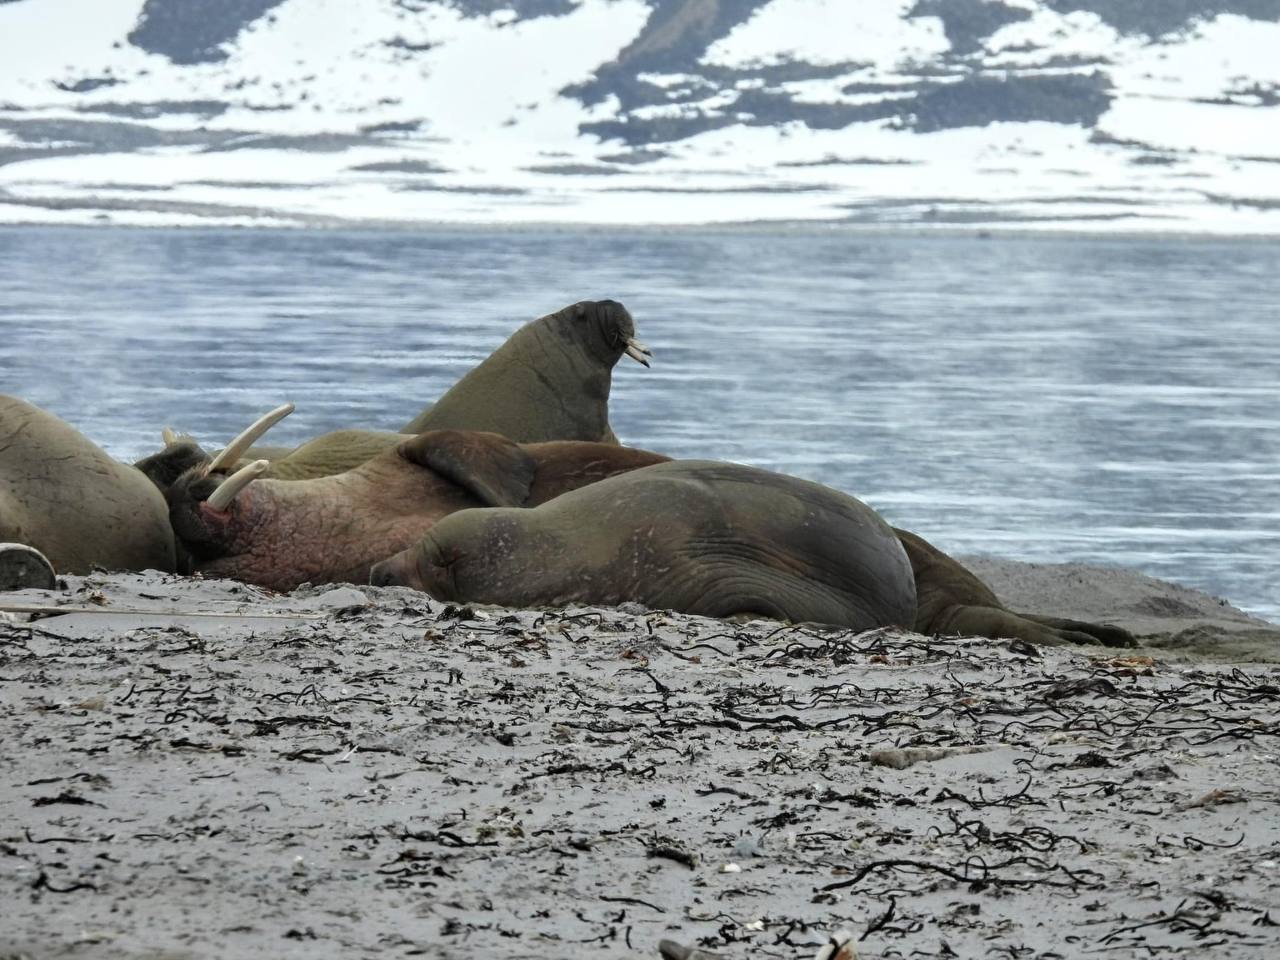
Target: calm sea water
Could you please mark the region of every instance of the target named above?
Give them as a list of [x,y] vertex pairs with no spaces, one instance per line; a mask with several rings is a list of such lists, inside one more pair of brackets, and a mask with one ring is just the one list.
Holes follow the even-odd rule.
[[298,440],[342,425],[398,428],[525,321],[579,299],[613,297],[627,304],[657,359],[650,371],[623,360],[614,376],[612,422],[624,441],[677,456],[729,458],[804,476],[849,491],[951,552],[1121,564],[1210,591],[1256,613],[1280,620],[1280,244],[1222,240],[932,237],[857,234],[825,229],[665,233],[642,231],[215,232],[16,228],[0,230],[0,388],[54,411],[122,459],[158,448],[160,427],[169,423],[217,446],[261,412],[288,398],[299,410],[272,434],[272,442]]

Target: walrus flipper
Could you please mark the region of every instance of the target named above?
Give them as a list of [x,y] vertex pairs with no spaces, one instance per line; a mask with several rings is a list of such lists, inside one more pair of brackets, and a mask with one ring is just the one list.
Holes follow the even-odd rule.
[[1114,626],[1064,618],[1051,617],[1023,612],[1016,614],[1024,619],[1061,631],[1086,634],[1095,642],[1110,647],[1134,647],[1138,645],[1136,638],[1127,630]]
[[400,453],[405,459],[431,470],[468,491],[487,507],[516,507],[524,505],[528,498],[536,470],[535,462],[518,444],[496,433],[446,430],[425,432],[401,444]]
[[955,605],[930,618],[917,620],[915,628],[918,632],[931,635],[966,636],[994,639],[1017,639],[1039,646],[1054,646],[1066,644],[1092,645],[1097,643],[1096,637],[1085,633],[1056,629],[1025,618],[1001,607],[974,605]]
[[1035,645],[1054,646],[1069,644],[1091,646],[1129,647],[1137,644],[1125,630],[1073,620],[1018,613],[996,606],[956,604],[930,617],[917,619],[915,630],[924,634],[972,636],[993,639],[1019,639]]
[[958,634],[995,639],[1019,639],[1038,645],[1078,644],[1129,647],[1137,645],[1135,639],[1124,629],[1079,621],[1011,611],[1004,607],[991,589],[963,565],[917,534],[898,528],[893,528],[911,561],[917,588],[917,613],[915,629],[923,634]]

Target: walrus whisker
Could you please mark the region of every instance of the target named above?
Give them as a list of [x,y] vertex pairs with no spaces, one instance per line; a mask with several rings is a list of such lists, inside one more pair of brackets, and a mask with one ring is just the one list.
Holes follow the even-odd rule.
[[244,488],[264,473],[270,465],[268,460],[256,460],[227,477],[222,482],[207,499],[206,503],[210,508],[220,511],[225,510]]
[[625,354],[637,362],[647,367],[651,365],[647,358],[652,357],[652,351],[645,345],[634,338],[628,338],[624,350]]
[[285,403],[259,418],[228,444],[208,465],[206,473],[232,465],[275,424],[295,410],[294,403]]

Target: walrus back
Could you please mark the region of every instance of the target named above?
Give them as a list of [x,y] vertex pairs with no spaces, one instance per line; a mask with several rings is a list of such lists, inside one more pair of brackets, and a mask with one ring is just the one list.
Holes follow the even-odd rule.
[[335,475],[356,468],[410,438],[406,434],[368,430],[349,429],[330,432],[307,442],[293,450],[285,457],[272,461],[266,477],[284,480],[303,480]]
[[[512,512],[501,519],[510,528],[497,537],[491,527],[498,517],[451,518],[433,531],[439,541],[468,526],[488,528],[483,555],[471,554],[486,572],[472,581],[478,600],[540,604],[641,602],[651,606],[717,617],[746,613],[796,621],[820,621],[863,629],[892,624],[911,626],[915,611],[914,582],[906,555],[891,529],[865,504],[829,488],[751,467],[706,461],[673,461],[639,469],[570,492],[522,515]],[[510,577],[507,567],[524,570],[524,576]],[[511,595],[493,589],[498,581]],[[508,544],[520,544],[503,556]]]
[[0,505],[6,508],[0,518],[0,539],[21,542],[40,550],[59,572],[88,573],[94,565],[117,570],[174,569],[174,543],[162,494],[140,470],[118,462],[60,418],[16,398],[0,396]]
[[[813,482],[744,465],[709,462],[676,461],[668,466],[669,475],[686,477],[711,488],[723,516],[710,526],[713,537],[721,538],[724,530],[733,531],[726,549],[711,542],[702,549],[724,553],[721,592],[735,574],[741,579],[748,568],[759,572],[750,579],[765,578],[759,594],[767,600],[771,590],[786,619],[826,622],[862,629],[888,625],[912,626],[915,616],[915,585],[909,560],[893,531],[868,505],[847,494]],[[743,588],[756,589],[750,581]]]

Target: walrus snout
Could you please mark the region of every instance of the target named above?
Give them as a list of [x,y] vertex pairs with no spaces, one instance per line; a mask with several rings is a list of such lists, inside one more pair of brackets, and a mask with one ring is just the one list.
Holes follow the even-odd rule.
[[582,301],[571,306],[572,315],[578,320],[592,325],[607,349],[613,352],[614,359],[623,353],[644,366],[649,367],[652,352],[647,346],[636,339],[634,320],[625,306],[616,300]]
[[224,472],[208,473],[204,465],[189,471],[177,480],[166,492],[171,526],[180,544],[201,560],[221,557],[232,551],[232,545],[236,538],[235,530],[244,525],[236,522],[236,513],[230,509],[249,482],[265,468],[266,461],[256,461],[252,465],[229,475]]
[[451,599],[454,592],[452,588],[453,578],[452,559],[445,556],[439,545],[429,533],[422,541],[372,566],[370,570],[369,581],[372,586],[404,586],[429,593],[438,599],[445,600]]
[[271,467],[268,460],[256,460],[238,470],[223,480],[205,501],[207,508],[221,512],[225,511],[241,492],[254,480],[262,476]]
[[388,561],[383,561],[373,565],[370,571],[369,582],[372,586],[384,587],[404,585],[393,565]]
[[415,559],[420,547],[414,546],[372,566],[369,575],[369,583],[374,586],[405,586],[421,590],[425,588],[416,566]]

